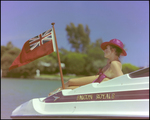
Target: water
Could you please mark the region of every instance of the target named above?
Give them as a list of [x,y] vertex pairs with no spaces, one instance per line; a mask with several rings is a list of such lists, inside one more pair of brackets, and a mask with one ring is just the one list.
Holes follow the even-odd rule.
[[56,81],[58,80],[53,81],[49,80],[42,80],[24,79],[14,79],[2,78],[1,81],[1,119],[10,119],[10,116],[13,110],[17,107],[23,103],[24,103],[34,98],[37,98],[46,97],[49,93],[50,92],[56,89],[61,86],[61,81]]

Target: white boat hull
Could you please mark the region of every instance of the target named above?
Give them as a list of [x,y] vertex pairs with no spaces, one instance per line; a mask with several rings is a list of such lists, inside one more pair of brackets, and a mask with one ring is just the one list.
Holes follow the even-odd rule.
[[[52,104],[54,103],[43,104],[40,99],[36,98],[37,99],[33,99],[23,104],[16,109],[12,114],[13,114],[12,118],[56,118],[62,118],[62,117],[66,118],[70,118],[74,117],[79,118],[149,118],[149,100],[145,99],[146,100],[124,100],[104,101],[99,101],[79,102],[73,102],[67,103],[69,102],[58,103]],[[37,105],[38,103],[38,107]],[[67,106],[67,110],[66,108]],[[19,109],[19,113],[18,111]]]
[[51,96],[46,98],[36,98],[29,101],[21,105],[15,109],[12,113],[11,118],[15,119],[26,118],[37,118],[35,119],[47,118],[90,118],[117,119],[125,118],[136,119],[148,119],[149,117],[149,77],[132,78],[127,74],[122,76],[121,76],[109,81],[104,82],[99,84],[100,83],[93,83],[86,85],[80,87],[73,90],[69,89],[66,89]]

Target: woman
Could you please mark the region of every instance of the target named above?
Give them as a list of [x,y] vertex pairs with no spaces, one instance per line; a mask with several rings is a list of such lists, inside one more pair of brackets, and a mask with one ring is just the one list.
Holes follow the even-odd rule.
[[[116,39],[113,39],[108,42],[105,42],[101,44],[101,47],[104,52],[104,57],[108,59],[107,61],[107,65],[104,68],[100,69],[99,74],[100,75],[92,76],[85,77],[79,78],[71,79],[66,83],[65,84],[65,89],[73,89],[78,87],[84,85],[94,82],[99,82],[99,83],[110,80],[110,79],[123,75],[123,73],[121,69],[122,69],[122,65],[119,59],[120,56],[123,55],[121,56],[126,56],[127,54],[125,50],[123,48],[124,45],[123,44],[120,40]],[[52,92],[47,96],[49,96],[61,90],[62,89],[61,87],[59,88],[53,92]]]

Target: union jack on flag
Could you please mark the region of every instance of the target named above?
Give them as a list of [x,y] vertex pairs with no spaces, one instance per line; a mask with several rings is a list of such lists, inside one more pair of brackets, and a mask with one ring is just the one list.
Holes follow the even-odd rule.
[[11,66],[10,65],[9,70],[22,66],[31,62],[37,59],[46,55],[48,55],[52,53],[52,52],[56,52],[55,38],[53,29],[54,28],[50,29],[37,36],[35,36],[35,37],[28,40],[27,40],[23,46],[22,50],[18,56],[13,62]]
[[53,31],[54,30],[50,29],[37,36],[35,36],[35,37],[28,40],[29,42],[30,51],[31,50],[33,50],[38,47],[54,39],[53,35]]

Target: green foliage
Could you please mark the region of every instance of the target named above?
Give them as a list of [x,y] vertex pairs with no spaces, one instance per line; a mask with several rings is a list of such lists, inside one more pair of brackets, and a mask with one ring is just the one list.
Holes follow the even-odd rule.
[[31,62],[27,64],[17,68],[13,69],[12,70],[8,72],[7,77],[14,77],[17,78],[15,77],[20,78],[18,77],[25,78],[30,78],[34,76],[35,74],[35,72],[37,68],[36,69],[37,63],[37,61],[32,61],[34,62]]
[[69,52],[65,58],[65,61],[64,62],[66,66],[66,70],[69,72],[67,73],[76,74],[78,75],[81,74],[81,72],[83,72],[86,61],[86,59],[84,59],[88,56],[85,54],[83,54],[74,52],[70,52],[70,54]]
[[122,65],[122,70],[124,74],[126,74],[137,70],[140,69],[140,68],[133,65],[129,63],[126,63]]
[[104,57],[104,53],[100,47],[101,43],[102,43],[102,39],[97,39],[95,43],[92,43],[88,46],[87,51],[87,53],[86,51],[88,57],[87,58],[86,62],[87,62],[85,67],[85,71],[86,75],[95,75],[98,71],[99,68],[103,68],[106,64],[106,59]]
[[104,60],[105,58],[104,57],[104,53],[101,49],[100,47],[89,47],[89,49],[87,51],[88,56],[90,56],[90,59],[95,60]]
[[7,44],[6,48],[8,49],[12,49],[14,46],[10,40]]
[[77,28],[73,23],[70,23],[70,27],[68,24],[66,28],[68,40],[69,42],[75,50],[75,52],[80,52],[85,53],[86,51],[86,49],[90,42],[90,38],[89,37],[90,31],[88,27],[88,26],[87,24],[85,30],[82,24],[78,24]]
[[6,51],[6,47],[5,46],[1,46],[1,59],[2,57]]
[[21,50],[15,47],[10,49],[4,46],[1,46],[1,64],[6,62],[6,61],[10,64],[13,60],[13,59],[19,55],[20,51]]
[[[57,58],[54,57],[56,57],[54,53],[52,56],[48,55],[40,58],[38,60],[38,69],[39,69],[41,73],[46,74],[50,74],[55,73],[56,69],[58,65],[57,64]],[[43,65],[44,64],[46,65]],[[47,65],[49,66],[46,66]]]
[[11,42],[8,42],[7,46],[1,46],[1,54],[2,52],[1,57],[1,68],[3,72],[3,76],[9,76],[9,70],[8,70],[10,66],[14,60],[19,54],[20,53],[20,49],[13,46]]

